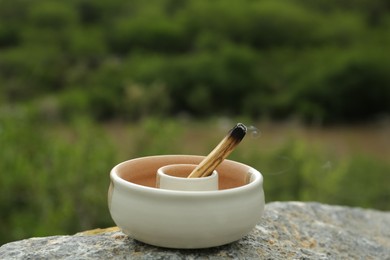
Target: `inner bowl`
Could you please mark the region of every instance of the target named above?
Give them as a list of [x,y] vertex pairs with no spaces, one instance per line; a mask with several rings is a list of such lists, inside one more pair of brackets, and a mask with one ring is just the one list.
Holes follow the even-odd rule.
[[198,166],[195,164],[173,164],[171,165],[167,165],[162,167],[157,170],[157,175],[156,186],[161,189],[175,190],[188,191],[205,191],[218,190],[218,173],[214,170],[211,175],[199,178],[188,178],[189,174]]
[[251,231],[260,219],[264,209],[263,179],[261,174],[253,168],[244,164],[229,160],[224,160],[216,169],[219,176],[219,189],[211,191],[181,191],[156,188],[156,171],[163,166],[173,164],[199,164],[204,158],[203,156],[183,155],[163,155],[138,158],[120,163],[111,170],[111,183],[108,196],[109,210],[114,221],[122,230],[126,234],[140,241],[157,246],[176,248],[201,248],[217,246],[232,242],[239,239]]

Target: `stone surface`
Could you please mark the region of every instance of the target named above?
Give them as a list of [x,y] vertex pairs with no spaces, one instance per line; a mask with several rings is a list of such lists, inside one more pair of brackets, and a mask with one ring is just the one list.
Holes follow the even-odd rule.
[[6,244],[0,247],[0,259],[126,259],[218,259],[222,258],[247,259],[390,259],[390,213],[364,209],[325,205],[317,203],[287,202],[289,203],[274,202],[266,205],[264,217],[249,235],[238,241],[227,245],[213,248],[197,250],[181,250],[161,248],[147,245],[129,238],[116,228],[91,230],[71,236],[57,236],[27,239]]

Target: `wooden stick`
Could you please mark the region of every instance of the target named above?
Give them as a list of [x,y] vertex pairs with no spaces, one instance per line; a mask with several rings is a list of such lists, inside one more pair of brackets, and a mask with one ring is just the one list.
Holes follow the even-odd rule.
[[247,129],[245,125],[238,123],[234,128],[230,130],[228,135],[226,135],[222,141],[217,145],[199,165],[192,171],[188,177],[189,178],[205,177],[210,175],[215,169],[234,149],[241,141],[244,137],[246,133]]

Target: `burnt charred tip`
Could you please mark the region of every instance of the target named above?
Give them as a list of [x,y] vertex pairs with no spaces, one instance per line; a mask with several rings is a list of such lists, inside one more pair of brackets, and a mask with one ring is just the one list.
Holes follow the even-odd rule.
[[247,131],[247,127],[243,124],[242,123],[238,123],[235,127],[230,130],[230,137],[234,138],[235,140],[240,141],[243,139]]

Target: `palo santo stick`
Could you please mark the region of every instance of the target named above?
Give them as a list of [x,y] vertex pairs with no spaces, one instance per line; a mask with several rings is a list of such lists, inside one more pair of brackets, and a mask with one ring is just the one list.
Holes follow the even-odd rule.
[[247,129],[245,125],[238,123],[234,128],[230,130],[228,135],[226,135],[222,141],[217,145],[199,165],[192,171],[188,177],[189,178],[205,177],[210,175],[215,169],[234,149],[241,141],[244,137],[246,133]]

